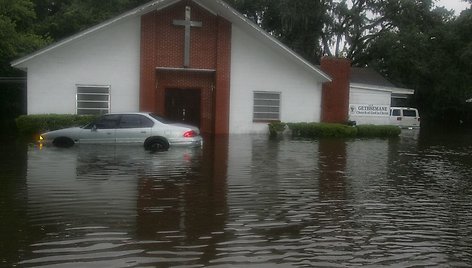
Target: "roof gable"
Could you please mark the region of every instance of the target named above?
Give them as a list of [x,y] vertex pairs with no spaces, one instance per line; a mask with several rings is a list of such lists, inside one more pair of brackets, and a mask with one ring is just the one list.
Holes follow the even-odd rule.
[[374,70],[370,68],[362,68],[354,67],[351,69],[351,73],[350,82],[353,83],[366,84],[375,86],[388,87],[395,87],[395,85],[390,82],[377,72]]
[[352,86],[366,89],[383,91],[387,91],[391,92],[395,94],[405,94],[409,95],[414,93],[414,90],[410,89],[402,88],[398,87],[389,81],[379,73],[374,70],[370,68],[366,68],[353,67],[351,70],[350,82]]
[[[261,41],[275,49],[279,52],[300,65],[308,71],[313,73],[319,82],[326,82],[331,81],[329,76],[297,54],[243,15],[221,0],[192,0],[192,1],[213,14],[223,17],[232,23],[238,26],[257,37]],[[18,68],[26,68],[28,61],[64,45],[82,38],[88,35],[103,29],[130,17],[140,16],[152,11],[161,10],[183,0],[155,0],[150,2],[97,25],[87,29],[63,40],[57,42],[26,56],[16,60],[11,63],[12,66]]]
[[159,10],[174,4],[181,0],[155,0],[124,13],[118,16],[105,21],[82,31],[62,40],[56,42],[48,46],[43,48],[23,57],[18,59],[11,62],[12,67],[21,68],[23,64],[28,62],[30,60],[57,48],[82,38],[92,33],[99,31],[123,20],[132,17],[141,15],[154,10]]

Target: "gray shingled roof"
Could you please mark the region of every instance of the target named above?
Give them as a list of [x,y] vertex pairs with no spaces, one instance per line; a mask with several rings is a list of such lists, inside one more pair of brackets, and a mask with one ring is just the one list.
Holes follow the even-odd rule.
[[380,74],[374,70],[370,68],[366,68],[352,67],[351,70],[351,75],[350,82],[353,83],[364,84],[383,87],[396,87],[395,85],[390,82]]

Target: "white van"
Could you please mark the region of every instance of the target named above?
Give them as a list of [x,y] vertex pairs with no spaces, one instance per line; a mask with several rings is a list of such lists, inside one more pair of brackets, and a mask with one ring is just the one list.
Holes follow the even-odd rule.
[[416,128],[420,127],[420,118],[418,110],[414,108],[402,107],[391,107],[390,110],[390,124],[400,126],[398,127],[407,128]]

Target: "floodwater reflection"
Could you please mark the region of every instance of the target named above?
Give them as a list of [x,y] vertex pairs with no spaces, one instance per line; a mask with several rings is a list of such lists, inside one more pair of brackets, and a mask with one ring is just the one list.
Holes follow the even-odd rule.
[[174,148],[166,152],[150,154],[138,146],[79,146],[69,149],[27,147],[22,145],[12,145],[0,153],[4,174],[2,180],[0,239],[0,266],[41,267],[247,267],[392,266],[472,266],[472,182],[469,177],[472,166],[470,135],[457,135],[451,145],[446,139],[424,136],[420,133],[406,132],[398,139],[360,139],[354,140],[332,139],[312,141],[284,139],[273,140],[263,136],[238,135],[207,140],[203,148]]

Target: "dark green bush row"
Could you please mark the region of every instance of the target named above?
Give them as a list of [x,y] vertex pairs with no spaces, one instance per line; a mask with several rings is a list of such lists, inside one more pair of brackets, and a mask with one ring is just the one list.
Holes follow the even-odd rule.
[[283,130],[286,124],[291,131],[293,137],[315,138],[328,137],[344,137],[348,138],[353,137],[378,137],[382,138],[387,137],[397,137],[401,132],[399,127],[387,125],[368,125],[350,126],[343,124],[319,123],[285,123],[277,122],[269,124],[269,131],[272,136],[277,134],[276,130],[280,131]]
[[39,134],[47,131],[56,130],[62,128],[85,125],[93,120],[96,116],[84,115],[75,115],[53,114],[47,114],[43,115],[23,115],[17,118],[16,123],[20,135],[30,136]]
[[282,122],[271,122],[273,123],[269,123],[269,130],[270,136],[277,136],[277,134],[284,131],[286,126],[286,124]]
[[343,124],[319,123],[288,123],[287,125],[292,132],[293,137],[319,138],[317,137],[355,137],[357,133],[357,129]]

